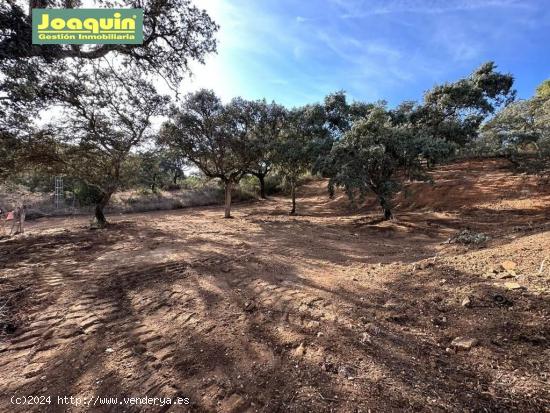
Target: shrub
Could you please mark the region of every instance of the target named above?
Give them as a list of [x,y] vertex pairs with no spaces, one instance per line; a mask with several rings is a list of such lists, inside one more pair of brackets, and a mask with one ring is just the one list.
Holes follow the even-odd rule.
[[76,199],[81,206],[87,206],[94,205],[101,200],[102,193],[99,189],[94,186],[89,185],[81,181],[76,183],[75,182],[74,192]]
[[474,245],[476,246],[483,245],[491,238],[483,233],[477,233],[473,231],[465,229],[459,232],[449,239],[449,243],[456,243],[466,245]]

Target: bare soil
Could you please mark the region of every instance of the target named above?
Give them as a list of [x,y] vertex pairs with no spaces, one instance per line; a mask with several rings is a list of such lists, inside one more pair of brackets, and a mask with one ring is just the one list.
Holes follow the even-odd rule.
[[[375,223],[381,213],[373,200],[360,210],[351,210],[343,194],[328,200],[325,182],[315,181],[299,189],[298,216],[288,216],[289,199],[282,197],[234,206],[234,219],[225,220],[220,206],[109,217],[113,225],[104,230],[89,231],[85,218],[54,218],[30,222],[26,235],[0,240],[0,412],[157,412],[164,411],[219,412],[550,412],[550,187],[539,178],[514,174],[500,160],[451,165],[434,171],[435,184],[411,183],[398,198],[395,221]],[[189,397],[188,406],[66,405],[16,405],[9,402],[12,395],[100,397]],[[491,236],[485,246],[449,244],[447,240],[464,228]],[[469,351],[451,344],[458,336],[471,343]],[[499,264],[512,260],[516,268],[504,271]]]

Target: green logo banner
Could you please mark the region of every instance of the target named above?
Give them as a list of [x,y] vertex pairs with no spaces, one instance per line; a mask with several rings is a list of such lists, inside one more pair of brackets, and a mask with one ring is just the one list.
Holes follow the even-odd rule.
[[32,9],[32,44],[143,44],[143,9]]

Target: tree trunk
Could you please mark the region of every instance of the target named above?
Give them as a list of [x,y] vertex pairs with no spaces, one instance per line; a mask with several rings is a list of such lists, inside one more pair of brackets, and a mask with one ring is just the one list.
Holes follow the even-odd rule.
[[386,199],[382,196],[379,196],[379,201],[384,213],[384,220],[388,220],[393,219],[393,214],[392,214],[390,206]]
[[105,207],[108,203],[112,194],[113,193],[104,193],[100,201],[96,204],[95,211],[95,222],[98,226],[102,228],[102,227],[106,226],[107,222],[103,211]]
[[263,199],[267,199],[266,195],[265,186],[265,176],[263,175],[257,175],[258,179],[259,179],[260,189],[260,197]]
[[231,182],[225,182],[225,218],[231,218],[231,213],[230,215],[231,207],[232,186]]
[[290,215],[295,215],[296,213],[296,198],[295,183],[293,180],[291,183],[291,188],[292,206],[292,211],[291,209]]

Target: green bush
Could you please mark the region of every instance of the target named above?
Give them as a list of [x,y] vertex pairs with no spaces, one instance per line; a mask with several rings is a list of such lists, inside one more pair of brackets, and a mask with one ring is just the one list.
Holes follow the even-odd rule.
[[180,182],[180,185],[182,189],[200,189],[204,188],[209,185],[210,181],[206,179],[203,177],[193,175],[187,177]]
[[251,194],[256,195],[260,194],[259,193],[259,186],[258,179],[255,177],[251,175],[246,175],[248,176],[243,177],[239,183],[238,189],[241,191]]
[[83,182],[77,182],[74,187],[74,191],[76,199],[80,206],[87,206],[94,205],[101,200],[101,192],[98,188],[89,185]]
[[282,192],[283,188],[282,182],[282,178],[278,175],[269,175],[265,180],[265,187],[266,195],[274,195]]
[[[259,182],[258,178],[252,175],[248,175],[241,179],[239,184],[239,188],[243,191],[258,196],[260,195],[260,189]],[[274,195],[283,191],[283,185],[281,177],[277,175],[268,175],[265,179],[265,191],[267,196]]]

